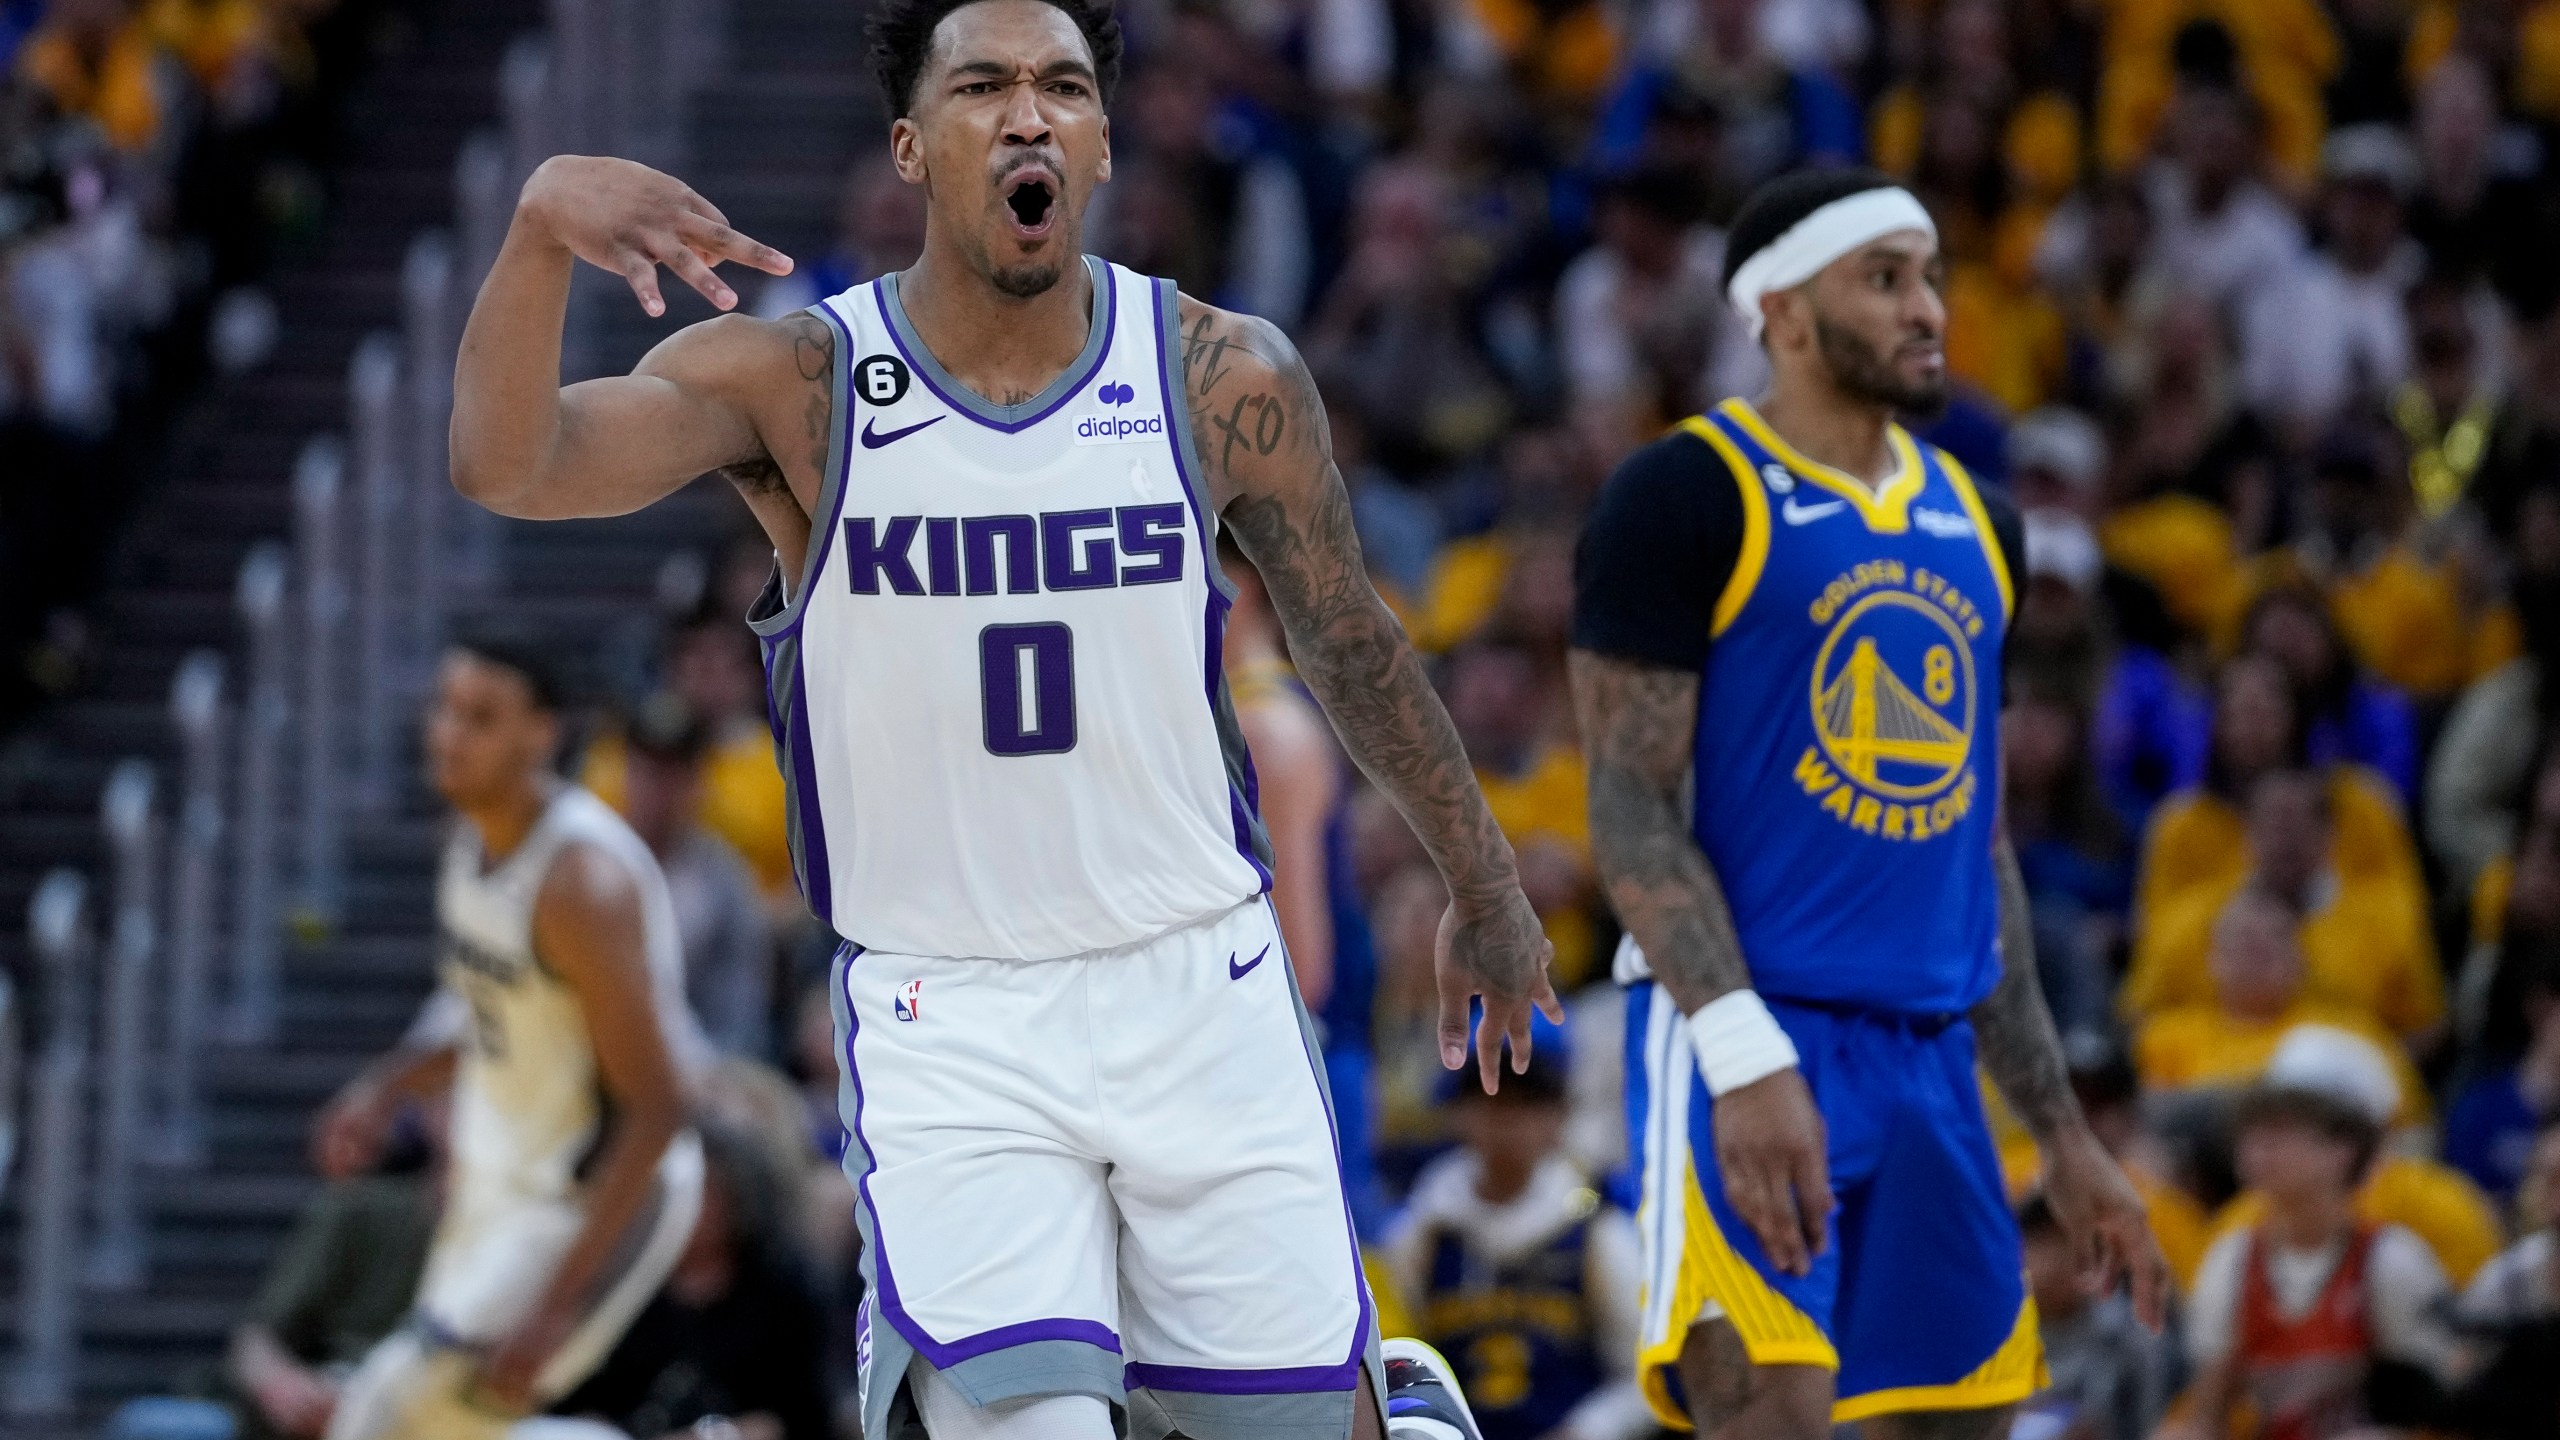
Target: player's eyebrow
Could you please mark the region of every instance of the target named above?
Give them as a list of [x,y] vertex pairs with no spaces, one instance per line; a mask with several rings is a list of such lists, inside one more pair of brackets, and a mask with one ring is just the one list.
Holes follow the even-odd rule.
[[[953,64],[950,72],[956,76],[968,76],[1002,80],[1010,79],[1018,73],[1020,65],[992,59],[978,59]],[[1039,68],[1033,73],[1036,80],[1049,80],[1071,75],[1093,84],[1097,79],[1090,65],[1072,57],[1062,57]]]

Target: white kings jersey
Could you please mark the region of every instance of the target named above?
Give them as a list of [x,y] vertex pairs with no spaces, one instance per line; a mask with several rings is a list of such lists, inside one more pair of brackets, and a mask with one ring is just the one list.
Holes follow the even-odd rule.
[[583,788],[563,787],[518,848],[493,867],[488,865],[476,827],[457,823],[443,856],[437,900],[441,931],[440,982],[468,1006],[453,1094],[449,1144],[457,1196],[478,1203],[502,1198],[561,1199],[573,1194],[581,1165],[598,1142],[605,1101],[598,1065],[577,995],[535,955],[532,924],[536,898],[556,856],[573,841],[594,845],[630,870],[642,897],[646,963],[668,1047],[680,1073],[699,1068],[704,1044],[685,1005],[678,927],[663,874],[644,842],[609,807]]
[[[1226,694],[1220,649],[1229,593],[1213,559],[1215,526],[1184,404],[1172,284],[1089,258],[1094,310],[1086,348],[1046,390],[1019,405],[995,406],[958,384],[923,346],[900,305],[895,274],[812,306],[837,331],[836,430],[803,575],[771,584],[749,618],[763,640],[778,758],[787,778],[794,864],[811,909],[853,943],[898,954],[1033,960],[1083,954],[1141,941],[1226,910],[1268,888],[1268,869],[1249,763]],[[1274,422],[1245,413],[1239,443],[1275,443]]]

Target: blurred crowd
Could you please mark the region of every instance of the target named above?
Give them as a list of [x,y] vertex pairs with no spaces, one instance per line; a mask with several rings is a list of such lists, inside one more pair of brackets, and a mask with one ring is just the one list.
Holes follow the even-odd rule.
[[[1613,923],[1593,881],[1581,759],[1563,681],[1577,521],[1617,460],[1679,416],[1760,386],[1764,363],[1719,294],[1723,224],[1753,185],[1792,167],[1864,161],[1903,177],[1938,218],[1958,393],[1946,412],[1910,422],[2024,509],[2028,567],[2008,647],[2005,813],[2032,894],[2039,966],[2093,1123],[2136,1178],[2181,1285],[2173,1330],[2155,1339],[2078,1277],[2022,1134],[2000,1120],[2055,1384],[2019,1421],[2035,1440],[2262,1434],[2325,1440],[2369,1421],[2486,1437],[2554,1434],[2560,1399],[2560,612],[2560,2],[2526,0],[1139,0],[1090,249],[1289,328],[1317,373],[1372,573],[1424,650],[1550,934],[1569,1023],[1541,1036],[1543,1063],[1491,1101],[1443,1081],[1431,1037],[1439,879],[1381,797],[1347,780],[1335,834],[1325,1046],[1385,1325],[1438,1341],[1465,1373],[1490,1440],[1630,1440],[1654,1425],[1628,1377],[1634,1295]],[[684,918],[693,1003],[723,1048],[733,1129],[705,1272],[781,1287],[834,1318],[821,1364],[840,1416],[855,1272],[819,936],[794,898],[754,647],[738,622],[771,560],[746,540],[684,561],[656,663],[577,763],[668,863]],[[921,200],[875,158],[852,167],[829,252],[761,297],[774,314],[908,263],[921,241]],[[686,1392],[652,1350],[623,1395],[582,1402],[642,1437],[751,1411],[794,1440],[819,1433],[807,1395],[771,1375]],[[98,76],[157,41],[156,9],[54,43]],[[2355,1405],[2271,1412],[2260,1379],[2306,1368]],[[249,1364],[251,1405],[277,1433],[305,1434],[298,1390]],[[79,249],[104,222],[69,200],[12,253]],[[720,1339],[707,1280],[641,1333]],[[773,1356],[727,1339],[696,1379]],[[128,154],[110,106],[85,154]]]
[[273,349],[277,313],[261,283],[277,250],[312,236],[325,205],[319,175],[334,153],[344,93],[392,7],[381,0],[0,0],[0,718],[70,684],[82,648],[75,603],[183,402],[208,374],[249,368]]

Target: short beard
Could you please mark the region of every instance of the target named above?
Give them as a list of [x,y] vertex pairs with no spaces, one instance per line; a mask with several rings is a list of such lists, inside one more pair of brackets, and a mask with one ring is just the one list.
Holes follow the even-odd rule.
[[1063,266],[1053,262],[1009,267],[989,266],[988,279],[998,292],[1010,298],[1027,300],[1047,292],[1059,282],[1063,272]]
[[1910,383],[1900,378],[1886,357],[1853,332],[1816,316],[1814,322],[1819,354],[1835,386],[1852,398],[1921,417],[1933,417],[1946,407],[1949,390],[1942,371],[1937,379]]

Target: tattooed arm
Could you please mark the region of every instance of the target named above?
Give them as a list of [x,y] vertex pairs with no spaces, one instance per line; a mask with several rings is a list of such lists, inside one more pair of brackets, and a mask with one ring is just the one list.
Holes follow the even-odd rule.
[[[1576,648],[1569,655],[1570,674],[1589,766],[1589,801],[1595,863],[1621,922],[1643,951],[1656,980],[1684,1015],[1752,982],[1724,895],[1682,812],[1696,729],[1699,674]],[[1727,1198],[1783,1272],[1804,1275],[1825,1244],[1831,1203],[1823,1120],[1799,1071],[1789,1067],[1732,1090],[1716,1099],[1712,1121]]]
[[2073,1141],[2088,1130],[2070,1085],[2067,1063],[2036,972],[2030,901],[2013,851],[2004,838],[1995,849],[2003,974],[1994,991],[1971,1010],[1982,1062],[2013,1112],[2041,1146]]
[[1546,973],[1551,950],[1519,885],[1511,848],[1487,808],[1467,757],[1418,657],[1367,577],[1320,401],[1304,363],[1279,329],[1259,319],[1222,312],[1184,298],[1179,314],[1184,336],[1185,398],[1210,493],[1239,545],[1264,579],[1299,673],[1320,701],[1352,757],[1402,811],[1447,881],[1452,903],[1439,932],[1440,1044],[1444,1065],[1464,1065],[1469,998],[1481,994],[1485,1009],[1476,1047],[1486,1089],[1497,1085],[1499,1038],[1509,1035],[1516,1069],[1526,1064],[1531,1007],[1561,1019]]
[[[451,434],[452,479],[462,493],[498,512],[530,519],[609,515],[641,508],[709,470],[729,469],[752,503],[776,487],[796,498],[799,536],[775,535],[793,549],[802,545],[824,462],[834,356],[829,327],[806,314],[775,323],[729,314],[686,328],[655,347],[629,375],[559,385],[561,330],[574,262],[580,258],[623,275],[653,315],[663,311],[654,270],[662,263],[726,310],[737,300],[709,265],[733,259],[779,275],[790,261],[729,228],[717,211],[682,183],[629,161],[559,156],[540,167],[524,188],[502,251],[475,302],[458,355]],[[769,529],[775,522],[770,503],[756,506]]]
[[1695,733],[1699,677],[1695,672],[1674,670],[1575,649],[1569,656],[1570,675],[1587,754],[1594,859],[1613,907],[1648,959],[1655,978],[1685,1013],[1752,983],[1723,893],[1688,827],[1682,801]]
[[2029,897],[2013,850],[2004,837],[1996,844],[1995,865],[1999,893],[2001,977],[1993,991],[1970,1011],[1981,1062],[2009,1106],[2034,1138],[2043,1157],[2046,1196],[2087,1271],[2111,1284],[2119,1272],[2131,1281],[2138,1315],[2154,1329],[2161,1323],[2167,1296],[2166,1263],[2150,1230],[2144,1204],[2110,1154],[2090,1131],[2072,1090],[2063,1050],[2037,975]]

